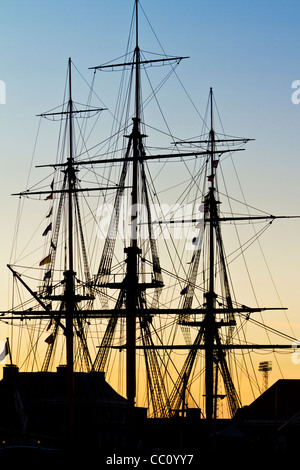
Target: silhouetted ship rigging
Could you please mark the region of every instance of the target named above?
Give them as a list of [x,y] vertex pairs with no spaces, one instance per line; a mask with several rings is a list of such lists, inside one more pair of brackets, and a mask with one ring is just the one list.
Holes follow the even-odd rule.
[[[113,389],[124,369],[126,386],[118,395],[109,389],[115,403],[126,411],[126,436],[134,442],[141,422],[142,402],[137,396],[141,390],[146,398],[148,417],[172,419],[179,415],[186,417],[190,409],[198,408],[210,431],[218,415],[219,401],[225,398],[228,404],[229,418],[233,418],[243,404],[233,377],[231,356],[236,350],[275,349],[291,348],[291,337],[285,336],[287,343],[265,344],[246,343],[240,332],[243,325],[252,321],[252,314],[264,311],[266,307],[250,307],[234,301],[221,228],[222,223],[265,221],[267,227],[274,219],[289,217],[260,213],[256,215],[225,213],[220,211],[221,197],[218,187],[218,173],[223,157],[240,150],[250,139],[229,138],[216,132],[214,125],[214,100],[212,88],[209,93],[207,133],[196,139],[175,141],[170,149],[157,154],[147,149],[141,90],[141,71],[151,65],[170,65],[172,72],[185,57],[169,57],[146,59],[139,46],[138,16],[139,0],[134,5],[135,27],[135,47],[130,59],[92,68],[95,72],[107,69],[129,70],[132,93],[128,92],[129,101],[134,102],[131,121],[127,110],[125,125],[115,132],[105,151],[92,156],[92,151],[75,144],[75,120],[108,112],[105,108],[87,107],[78,110],[72,95],[72,61],[68,63],[68,99],[60,112],[56,110],[40,115],[50,119],[60,119],[66,127],[61,140],[65,146],[57,162],[38,166],[51,170],[51,188],[34,187],[17,194],[21,197],[46,200],[48,225],[43,234],[47,246],[37,269],[43,280],[38,290],[32,286],[32,277],[36,276],[36,265],[24,270],[17,262],[8,265],[15,282],[29,293],[33,303],[23,302],[2,314],[2,321],[28,329],[28,337],[18,344],[24,364],[32,357],[30,372],[23,372],[25,381],[30,373],[35,380],[45,380],[44,386],[49,388],[55,374],[65,375],[68,421],[63,435],[70,445],[77,439],[77,420],[82,421],[77,415],[79,379],[93,381],[102,389],[112,376]],[[156,194],[148,167],[158,161],[164,170],[169,166],[193,164],[184,195],[192,194],[190,203],[183,200],[179,203],[193,208],[192,212],[181,217],[167,213],[153,214],[153,202]],[[87,249],[86,218],[82,216],[82,204],[92,194],[99,208],[101,197],[112,208],[105,237],[101,241],[101,220],[96,226],[98,243],[102,242],[101,253]],[[180,254],[170,234],[174,227],[191,227],[194,232],[191,249]],[[15,364],[16,349],[9,339],[6,376],[19,377],[19,394],[22,399],[22,373]],[[193,389],[200,380],[204,407],[195,401]],[[96,177],[92,185],[83,186],[80,175],[90,172]],[[124,202],[130,208],[128,225],[124,216]],[[38,435],[38,428],[30,427],[28,418],[29,435]],[[119,134],[123,136],[123,144],[117,148],[116,142]],[[98,269],[91,271],[91,261],[98,263]],[[41,343],[44,356],[36,355]],[[162,240],[169,248],[158,248]],[[125,233],[120,248],[121,228]],[[171,186],[170,175],[167,171],[167,183]],[[104,425],[99,418],[97,429]],[[96,208],[93,213],[92,222],[96,219]],[[27,436],[24,426],[21,437]],[[125,353],[125,365],[120,362]],[[190,261],[182,261],[187,254]],[[172,261],[165,262],[168,254]],[[59,366],[58,373],[51,372]],[[66,445],[63,438],[59,445]],[[185,243],[182,236],[179,245]],[[97,382],[101,375],[101,387]]]

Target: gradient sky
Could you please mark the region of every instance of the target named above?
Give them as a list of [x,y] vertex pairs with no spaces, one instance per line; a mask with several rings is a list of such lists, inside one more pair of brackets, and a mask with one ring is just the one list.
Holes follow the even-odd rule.
[[[198,0],[142,0],[141,4],[166,53],[191,57],[180,65],[177,72],[201,114],[204,114],[209,89],[212,85],[226,132],[231,135],[254,138],[242,156],[238,155],[237,166],[248,202],[273,214],[300,215],[299,155],[300,145],[300,105],[292,104],[292,82],[300,79],[300,35],[299,28],[300,0],[215,0],[210,2]],[[83,75],[90,78],[88,68],[118,57],[125,52],[128,32],[133,8],[133,0],[2,0],[0,20],[0,79],[6,84],[6,104],[0,104],[1,214],[0,274],[1,310],[8,307],[7,285],[9,275],[6,265],[9,260],[18,200],[10,195],[25,188],[36,136],[38,121],[36,115],[61,104],[67,63],[69,56]],[[300,337],[299,302],[300,256],[299,241],[300,219],[274,223],[272,237],[269,230],[265,244],[266,252],[283,304],[288,307],[291,320]],[[174,114],[182,128],[182,135],[188,137],[189,115],[182,112],[181,105],[170,88],[170,105],[174,107]],[[140,29],[140,47],[157,53],[148,29]],[[201,127],[201,119],[196,125]]]

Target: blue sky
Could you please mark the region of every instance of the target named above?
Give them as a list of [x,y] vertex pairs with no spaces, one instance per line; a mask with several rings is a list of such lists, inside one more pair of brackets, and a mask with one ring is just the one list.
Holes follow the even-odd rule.
[[[238,156],[237,164],[249,203],[272,213],[300,214],[299,163],[300,137],[300,106],[292,103],[292,82],[300,78],[300,37],[299,26],[300,4],[299,0],[217,0],[208,2],[199,0],[142,0],[141,4],[166,53],[191,57],[180,65],[177,72],[200,113],[204,113],[210,85],[213,88],[224,127],[228,134],[253,138],[254,142],[248,144],[246,155]],[[70,57],[84,76],[91,77],[88,68],[121,56],[125,51],[134,0],[2,0],[0,22],[0,79],[6,83],[6,104],[0,104],[1,213],[2,225],[0,251],[1,310],[7,307],[6,288],[9,274],[7,269],[17,209],[17,200],[10,195],[25,188],[38,125],[36,115],[61,104],[68,57]],[[292,296],[297,288],[300,271],[300,258],[298,245],[300,222],[292,221],[285,225],[279,223],[274,245],[268,242],[267,250],[286,303],[297,321],[296,311],[300,302]],[[188,136],[189,129],[201,129],[201,121],[190,123],[188,118],[195,119],[182,106],[183,98],[179,98],[170,87],[170,104],[184,136]],[[140,45],[142,49],[161,53],[141,15]],[[50,157],[45,136],[45,157]]]

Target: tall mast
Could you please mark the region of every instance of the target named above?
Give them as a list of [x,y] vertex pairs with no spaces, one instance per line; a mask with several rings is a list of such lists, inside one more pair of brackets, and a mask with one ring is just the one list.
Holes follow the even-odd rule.
[[132,186],[132,199],[131,197],[132,211],[133,211],[131,219],[131,247],[137,247],[136,226],[134,222],[136,214],[134,212],[137,206],[138,200],[137,188],[138,184],[138,160],[140,132],[140,117],[139,119],[140,110],[140,54],[138,42],[138,0],[135,1],[136,25],[136,36],[135,59],[134,63],[135,65],[135,76],[136,80],[135,87],[135,116],[133,119],[133,129],[132,133],[133,153],[133,163]]
[[215,251],[214,242],[215,195],[214,178],[214,163],[213,165],[215,150],[215,136],[213,126],[213,101],[212,88],[210,88],[210,116],[211,120],[210,133],[210,180],[211,184],[209,190],[209,222],[210,226],[209,235],[209,282],[208,291],[206,294],[207,310],[205,318],[205,347],[206,352],[205,359],[205,367],[206,411],[206,418],[209,422],[213,417],[213,413],[214,377],[214,363],[213,359],[214,349],[214,309],[215,305],[214,278]]
[[135,117],[133,118],[132,145],[133,156],[132,173],[131,222],[131,234],[130,247],[126,249],[127,255],[126,296],[126,325],[127,345],[126,368],[126,384],[129,413],[129,420],[130,432],[132,433],[131,438],[133,438],[134,422],[135,422],[134,411],[136,392],[136,313],[138,302],[138,254],[140,251],[137,244],[136,222],[138,198],[138,160],[140,148],[140,134],[139,125],[140,121],[139,117],[140,109],[140,85],[139,81],[140,67],[140,56],[138,42],[138,0],[135,3],[136,23],[136,37],[135,58],[134,62],[136,83],[135,86]]
[[68,197],[68,268],[64,274],[66,283],[65,292],[66,318],[66,339],[67,383],[68,406],[69,444],[72,444],[74,421],[74,392],[73,359],[73,319],[75,306],[74,285],[73,256],[73,202],[72,202],[74,186],[73,148],[73,111],[71,73],[71,59],[69,59],[68,67],[69,77],[69,102],[68,106],[69,116],[69,157],[67,163]]
[[[140,129],[141,100],[140,73],[142,64],[173,62],[179,63],[183,57],[174,57],[151,60],[141,60],[139,44],[139,20],[138,13],[139,1],[135,0],[135,47],[132,61],[112,65],[108,64],[91,68],[100,69],[130,66],[135,82],[133,110],[133,124],[132,131],[128,137],[129,141],[125,157],[118,160],[124,162],[122,178],[127,174],[127,163],[132,161],[131,186],[131,218],[130,241],[125,249],[126,257],[126,274],[123,282],[119,284],[119,288],[123,291],[122,295],[125,300],[126,334],[126,393],[128,404],[130,429],[134,430],[134,410],[136,395],[136,353],[137,347],[136,340],[137,324],[141,315],[139,310],[143,308],[143,292],[147,283],[141,283],[139,277],[139,256],[142,252],[137,239],[137,209],[140,202],[139,189],[145,197],[145,176],[142,161],[147,158],[143,146],[143,136]],[[155,279],[146,287],[153,288],[159,288],[163,285],[162,280],[158,280],[160,271],[159,263],[154,252],[154,244],[152,244],[151,249],[155,267]],[[105,282],[102,286],[109,287],[115,287],[116,283]],[[101,260],[106,260],[106,252]],[[116,202],[118,202],[119,193],[116,197]],[[120,186],[125,183],[120,180]],[[111,162],[119,161],[114,158]],[[139,180],[140,176],[142,178],[141,185]],[[103,268],[100,263],[101,271]]]
[[[66,206],[66,238],[65,242],[66,248],[66,262],[63,283],[63,292],[58,294],[52,293],[52,289],[44,289],[40,295],[34,292],[14,270],[9,268],[43,309],[42,318],[50,318],[54,325],[51,341],[48,345],[45,361],[46,367],[43,371],[48,369],[50,359],[53,352],[53,345],[57,338],[58,327],[63,331],[65,339],[66,357],[66,392],[67,400],[66,404],[67,440],[67,445],[71,447],[74,441],[74,397],[75,393],[74,386],[74,324],[75,320],[80,332],[80,344],[88,366],[91,362],[85,335],[81,328],[81,321],[77,314],[77,303],[85,300],[89,301],[94,299],[92,292],[83,295],[77,294],[75,297],[75,275],[74,268],[75,264],[74,253],[74,219],[79,220],[79,232],[81,228],[80,216],[78,212],[77,199],[73,197],[79,189],[76,185],[76,173],[74,157],[74,140],[73,117],[74,113],[98,112],[105,110],[101,108],[96,108],[80,110],[76,110],[72,98],[72,88],[71,61],[69,57],[68,66],[68,76],[69,98],[66,110],[41,114],[42,117],[59,115],[66,116],[66,122],[69,140],[69,147],[67,151],[67,161],[57,164],[42,165],[48,167],[61,168],[65,176],[61,189],[52,189],[52,194],[62,195],[59,201],[58,213],[54,231],[57,238],[60,227],[60,218],[62,207]],[[56,311],[52,311],[52,302],[48,305],[47,300],[61,302],[59,316]],[[111,189],[115,190],[115,186],[102,188],[80,188],[80,191],[106,190]],[[26,194],[45,194],[49,195],[49,191],[26,191]],[[81,238],[82,249],[85,250],[83,235],[81,232]],[[51,251],[50,255],[54,266],[54,258]],[[51,247],[56,246],[51,239]],[[51,269],[49,272],[51,277]]]
[[138,21],[138,0],[135,0],[135,4],[136,26],[136,39],[135,56],[136,64],[135,73],[136,77],[135,102],[136,109],[135,112],[135,116],[138,120],[140,111],[139,110],[140,102],[139,98],[140,94],[140,81],[139,77],[140,73],[140,59],[139,40],[139,36],[138,38],[139,33],[138,26],[139,28]]
[[211,298],[213,298],[214,288],[214,215],[214,193],[215,189],[214,184],[214,167],[213,160],[214,162],[215,141],[215,137],[213,125],[213,101],[212,88],[210,88],[210,105],[211,109],[210,113],[211,117],[210,140],[210,179],[211,183],[210,188],[210,234],[210,259],[209,282],[209,291]]
[[69,76],[69,147],[68,170],[68,229],[69,237],[68,235],[69,249],[69,271],[73,273],[73,217],[72,198],[74,178],[73,159],[73,119],[72,115],[73,111],[72,90],[71,64],[71,59],[69,58],[68,66]]

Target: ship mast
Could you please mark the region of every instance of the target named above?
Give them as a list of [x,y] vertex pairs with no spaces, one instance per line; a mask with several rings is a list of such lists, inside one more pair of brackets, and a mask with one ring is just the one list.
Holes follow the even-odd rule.
[[135,0],[136,29],[136,45],[134,54],[135,72],[135,116],[133,119],[132,142],[133,157],[132,170],[131,225],[131,234],[130,247],[124,250],[127,254],[126,296],[126,325],[127,347],[126,374],[126,385],[129,410],[129,424],[134,424],[134,409],[136,394],[136,326],[138,302],[138,254],[142,252],[138,247],[137,241],[136,224],[136,213],[138,201],[138,160],[141,147],[142,148],[140,128],[140,53],[138,41],[138,0]]
[[209,207],[210,212],[209,223],[210,227],[209,232],[209,288],[206,297],[207,311],[205,317],[205,330],[204,339],[206,348],[205,363],[205,378],[206,400],[206,416],[207,420],[211,420],[213,416],[213,393],[214,383],[213,376],[214,372],[213,367],[214,367],[213,356],[214,351],[213,347],[214,341],[214,315],[215,299],[214,276],[215,255],[214,238],[215,199],[214,174],[214,167],[213,163],[214,159],[215,142],[215,138],[213,126],[213,120],[212,87],[210,90],[210,115],[211,119],[210,134],[210,170],[211,168],[210,178],[211,184],[209,190]]
[[[66,340],[65,344],[66,352],[66,384],[67,406],[67,444],[70,448],[74,442],[74,430],[75,420],[74,399],[75,395],[74,382],[74,327],[80,332],[81,348],[86,359],[90,363],[90,357],[80,317],[78,315],[77,303],[85,300],[89,301],[95,299],[92,293],[81,295],[75,293],[74,248],[74,223],[79,222],[79,231],[81,232],[81,224],[77,196],[78,191],[108,190],[113,188],[84,188],[78,189],[76,185],[77,180],[74,156],[74,133],[73,124],[74,114],[81,113],[98,112],[105,109],[97,108],[82,110],[75,109],[72,97],[72,77],[71,72],[72,62],[70,57],[68,63],[68,87],[69,97],[66,111],[45,113],[42,117],[61,115],[65,115],[69,142],[68,157],[66,162],[57,164],[41,165],[48,167],[61,168],[64,175],[64,183],[62,189],[52,189],[52,194],[60,194],[60,200],[58,212],[61,214],[62,207],[66,201],[67,227],[65,244],[66,248],[66,262],[63,283],[64,288],[60,295],[52,294],[52,289],[45,289],[40,296],[34,293],[14,270],[8,266],[14,274],[43,308],[42,317],[51,319],[54,323],[53,340],[49,343],[45,361],[46,366],[43,371],[47,370],[53,350],[53,345],[57,338],[58,326],[62,329]],[[52,302],[48,305],[47,301],[60,301],[60,307],[59,314],[51,309]],[[48,191],[26,191],[18,195],[44,194]],[[55,226],[54,232],[59,231],[60,225],[60,215],[58,215]],[[83,234],[81,233],[82,251],[85,251],[84,245]],[[64,311],[64,324],[60,319],[63,314]],[[52,258],[55,258],[54,251]],[[91,313],[86,310],[86,314]],[[76,221],[73,219],[77,216]]]
[[67,375],[68,414],[69,434],[70,443],[72,440],[72,431],[74,428],[74,387],[73,354],[73,319],[75,307],[74,276],[74,270],[73,266],[74,262],[73,257],[73,198],[75,179],[73,148],[73,108],[72,93],[71,70],[71,59],[69,58],[68,66],[69,76],[69,100],[68,109],[69,113],[68,117],[69,123],[69,157],[67,163],[67,167],[66,171],[68,183],[68,269],[64,272],[65,280],[66,329],[65,333],[66,337],[66,353]]

